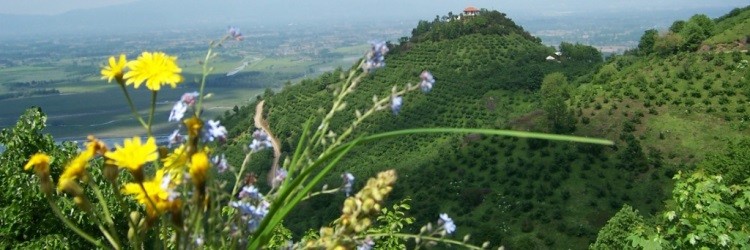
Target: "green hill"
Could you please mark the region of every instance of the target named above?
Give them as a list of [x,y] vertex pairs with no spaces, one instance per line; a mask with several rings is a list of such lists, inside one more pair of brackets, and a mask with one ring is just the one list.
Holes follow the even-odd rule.
[[[437,80],[432,93],[405,96],[403,109],[397,117],[384,111],[358,128],[358,133],[366,134],[404,128],[435,127],[511,128],[519,130],[550,131],[549,113],[545,111],[550,98],[539,91],[546,74],[563,73],[559,88],[564,89],[574,122],[572,134],[607,138],[619,141],[612,147],[473,135],[411,136],[376,142],[356,149],[339,164],[339,172],[350,171],[361,180],[385,168],[395,168],[401,176],[390,201],[412,197],[412,212],[419,225],[432,221],[442,212],[451,214],[459,227],[458,236],[470,232],[475,243],[491,240],[493,244],[522,249],[537,248],[585,248],[596,239],[597,231],[626,203],[647,215],[657,214],[671,188],[671,177],[679,170],[690,169],[708,153],[721,151],[726,141],[748,136],[748,56],[727,45],[728,51],[712,50],[697,52],[700,48],[688,43],[675,45],[673,49],[657,52],[656,44],[666,42],[668,35],[655,37],[646,51],[615,57],[602,64],[601,54],[591,47],[564,43],[560,45],[561,57],[550,61],[544,59],[555,52],[498,12],[485,10],[479,16],[420,22],[410,38],[403,38],[386,58],[387,65],[366,78],[347,102],[347,109],[332,121],[333,131],[341,131],[354,117],[354,110],[368,108],[373,95],[386,96],[394,84],[418,83],[420,71],[430,70]],[[301,133],[301,123],[329,108],[342,71],[337,70],[263,96],[272,129],[282,141],[282,151],[287,154],[294,149]],[[308,228],[316,228],[338,216],[343,196],[315,197],[299,206],[284,223],[298,235]],[[240,165],[243,148],[249,143],[254,105],[236,108],[221,118],[233,139],[225,149],[233,164]],[[746,9],[711,23],[714,28],[698,44],[722,45],[720,37],[736,37],[725,34],[746,27],[740,17],[746,15]],[[255,158],[249,170],[264,176],[270,163],[270,155]],[[341,180],[332,177],[327,183],[336,184]]]

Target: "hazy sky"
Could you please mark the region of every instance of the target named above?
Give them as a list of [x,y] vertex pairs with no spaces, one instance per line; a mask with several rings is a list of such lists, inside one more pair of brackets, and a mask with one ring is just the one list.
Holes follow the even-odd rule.
[[[750,4],[750,0],[724,0],[718,1],[698,0],[611,0],[607,1],[595,0],[529,0],[525,1],[511,0],[383,0],[377,1],[347,0],[351,3],[357,2],[368,3],[377,11],[387,11],[391,8],[416,8],[413,12],[445,13],[446,9],[459,9],[468,5],[473,5],[490,9],[505,10],[505,12],[532,12],[539,9],[541,15],[547,15],[564,14],[570,12],[582,12],[596,10],[641,9],[645,10],[654,9],[711,7],[742,6]],[[88,9],[131,2],[135,2],[139,0],[0,0],[0,13],[9,14],[33,14],[54,15],[77,9]],[[205,2],[212,2],[228,6],[237,5],[246,6],[256,3],[265,7],[277,2],[279,7],[292,8],[296,5],[310,6],[308,4],[317,2],[324,6],[333,2],[340,2],[336,0],[292,0],[288,1],[270,0],[198,0]],[[158,2],[159,0],[141,0]]]
[[9,14],[40,14],[49,15],[60,14],[72,10],[94,8],[118,4],[137,1],[138,0],[0,0],[0,13]]

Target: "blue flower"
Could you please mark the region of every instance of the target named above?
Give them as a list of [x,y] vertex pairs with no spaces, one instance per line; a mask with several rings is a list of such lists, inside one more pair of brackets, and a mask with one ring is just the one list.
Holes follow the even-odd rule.
[[365,62],[364,63],[363,68],[365,71],[370,72],[374,70],[385,66],[384,57],[389,50],[386,43],[382,41],[376,42],[371,42],[371,50],[367,53]]
[[344,181],[343,190],[346,194],[347,197],[350,196],[351,191],[352,193],[353,183],[355,179],[355,178],[351,173],[347,172],[341,175]]
[[239,41],[243,40],[243,38],[242,33],[241,33],[239,28],[234,27],[230,26],[227,32],[228,34],[231,38],[236,40]]
[[391,101],[391,108],[394,115],[398,115],[401,109],[403,101],[401,96],[392,96]]
[[171,111],[169,116],[168,121],[172,122],[173,121],[180,121],[184,116],[188,108],[188,107],[184,102],[180,101],[179,101],[177,102],[176,102]]
[[259,191],[255,186],[251,185],[247,186],[244,186],[240,192],[238,196],[240,197],[238,198],[243,198],[247,197],[251,199],[260,200],[264,197],[262,195]]
[[430,92],[435,82],[435,80],[432,74],[428,71],[423,71],[420,75],[421,80],[420,85],[421,90],[425,93]]
[[208,128],[206,135],[209,141],[213,141],[217,139],[221,141],[225,141],[227,136],[227,131],[225,127],[220,125],[220,121],[209,120],[207,123],[209,125]]
[[252,152],[257,152],[266,148],[272,148],[273,146],[272,142],[271,142],[270,138],[266,132],[262,130],[256,130],[253,134],[253,140],[249,146]]
[[212,158],[213,165],[214,164],[217,168],[218,172],[221,173],[225,172],[228,168],[228,163],[224,154],[220,155],[222,156],[217,155]]
[[438,220],[438,224],[442,226],[445,230],[447,234],[451,234],[452,233],[456,230],[456,226],[451,218],[445,213],[442,213],[439,215],[440,219]]

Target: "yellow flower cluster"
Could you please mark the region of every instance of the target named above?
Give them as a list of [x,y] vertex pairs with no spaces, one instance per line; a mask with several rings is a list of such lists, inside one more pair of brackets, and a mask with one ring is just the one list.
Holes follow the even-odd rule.
[[164,179],[168,177],[163,170],[158,170],[155,175],[155,177],[147,181],[140,183],[127,183],[121,191],[123,194],[135,196],[136,202],[146,205],[146,211],[149,218],[153,219],[165,212],[169,211],[179,215],[179,211],[181,204],[180,200],[175,198],[171,199],[169,189],[172,184],[170,179]]
[[108,151],[107,146],[102,142],[92,136],[88,136],[89,141],[86,146],[86,150],[83,151],[71,161],[67,165],[60,177],[58,181],[58,192],[66,192],[77,197],[83,194],[83,190],[75,180],[79,180],[84,182],[88,181],[88,177],[86,169],[90,160],[98,154],[103,155]]
[[[173,88],[184,80],[181,74],[182,70],[176,63],[177,58],[166,54],[162,52],[143,52],[136,60],[128,61],[125,55],[122,53],[117,61],[114,56],[109,58],[109,64],[103,67],[101,71],[102,78],[110,82],[114,79],[120,84],[133,85],[135,89],[145,82],[147,88],[153,91],[159,91],[162,85],[169,85]],[[130,71],[124,72],[126,68]]]
[[157,146],[153,137],[148,138],[145,144],[141,144],[141,140],[140,137],[134,137],[131,139],[124,139],[124,146],[116,145],[116,150],[113,152],[107,152],[105,155],[107,159],[107,163],[119,166],[120,167],[128,169],[133,175],[136,181],[139,182],[143,180],[142,166],[149,162],[155,161],[158,157]]
[[392,191],[392,187],[396,180],[396,174],[395,170],[389,170],[379,173],[376,178],[370,178],[364,188],[357,193],[354,197],[350,197],[345,200],[341,216],[336,222],[335,228],[325,227],[321,228],[320,233],[320,237],[316,241],[308,242],[305,248],[346,249],[353,249],[357,245],[353,238],[357,234],[365,231],[371,226],[372,222],[371,218],[375,216],[379,213],[384,198]]

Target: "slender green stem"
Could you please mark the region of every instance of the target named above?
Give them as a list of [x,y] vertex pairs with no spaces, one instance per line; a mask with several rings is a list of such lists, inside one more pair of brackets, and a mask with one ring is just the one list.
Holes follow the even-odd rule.
[[53,212],[58,218],[62,220],[65,225],[66,226],[85,239],[99,248],[105,247],[100,242],[78,227],[64,216],[59,209],[56,204],[48,194],[46,197],[49,204]]
[[195,110],[195,116],[200,117],[202,110],[202,104],[204,96],[204,90],[206,79],[209,74],[210,69],[208,66],[209,62],[213,55],[213,49],[219,46],[231,36],[225,35],[220,41],[216,43],[212,42],[210,44],[203,62],[202,65],[202,76],[199,91],[199,98]]
[[234,184],[234,186],[232,190],[230,201],[232,201],[236,198],[235,194],[236,194],[240,186],[240,181],[242,178],[242,174],[244,173],[245,169],[248,164],[252,154],[252,152],[250,152],[246,154],[246,155],[241,166],[240,171],[235,174],[236,176],[236,180]]
[[135,107],[124,83],[118,82],[118,84],[123,92],[125,96],[130,108],[133,115],[140,123],[144,128],[144,129],[148,129],[148,127],[146,123],[142,118]]
[[[455,245],[464,247],[467,249],[483,249],[483,248],[467,244],[463,242],[450,239],[433,237],[431,236],[426,236],[410,234],[398,233],[380,233],[376,234],[368,234],[369,237],[376,238],[394,236],[406,239],[412,238],[413,239],[427,240]],[[364,239],[367,236],[363,236],[358,238]]]
[[149,115],[148,124],[147,128],[148,136],[151,137],[153,136],[152,131],[152,124],[154,116],[156,104],[157,96],[158,91],[152,91],[151,106]]
[[96,183],[90,180],[89,184],[100,202],[104,216],[103,214],[104,219],[108,226],[109,230],[113,236],[114,243],[113,245],[116,249],[120,249],[120,244],[121,240],[120,240],[112,218],[112,213],[110,212],[109,207],[101,191]]
[[319,192],[314,192],[309,194],[303,198],[302,197],[302,201],[312,198],[312,197],[324,194],[329,194],[333,193],[340,192],[341,188],[341,187],[338,188],[330,189],[318,191]]
[[[127,210],[127,206],[124,200],[124,199],[120,193],[119,186],[116,180],[112,182],[111,182],[113,190],[113,192],[122,210]],[[131,217],[126,215],[129,226],[135,230],[137,230],[137,222],[133,221]],[[140,240],[138,238],[139,234],[137,233],[136,232],[134,242],[130,242],[132,246],[136,246]]]

